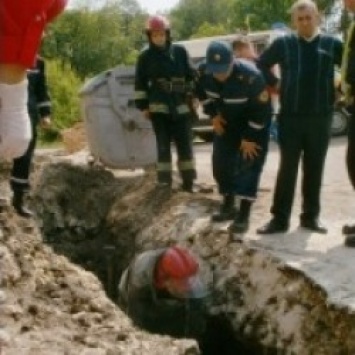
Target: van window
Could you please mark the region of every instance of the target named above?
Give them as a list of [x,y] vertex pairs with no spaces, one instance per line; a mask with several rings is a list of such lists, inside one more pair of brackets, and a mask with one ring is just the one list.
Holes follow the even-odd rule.
[[[192,60],[195,64],[202,61],[205,57],[206,50],[210,42],[215,41],[222,40],[231,43],[237,37],[241,34],[231,34],[229,35],[219,36],[207,37],[176,42],[176,43],[184,46],[188,52]],[[268,31],[253,32],[246,35],[251,41],[255,45],[257,53],[259,54],[276,38],[285,34],[284,31],[272,30]]]

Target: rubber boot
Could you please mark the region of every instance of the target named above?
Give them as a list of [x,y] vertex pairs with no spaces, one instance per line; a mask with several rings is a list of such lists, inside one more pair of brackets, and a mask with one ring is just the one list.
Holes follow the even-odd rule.
[[22,217],[29,218],[33,217],[33,212],[25,206],[24,205],[24,192],[22,191],[14,191],[13,199],[12,200],[12,204],[17,214],[21,216]]
[[230,227],[230,232],[235,233],[244,233],[248,231],[249,227],[250,212],[251,212],[252,201],[244,199],[241,200],[241,201],[239,214],[237,214],[233,222]]
[[182,184],[181,189],[186,192],[193,193],[195,192],[194,187],[193,180],[189,179],[185,179]]
[[235,199],[234,195],[230,194],[226,194],[223,198],[223,201],[220,207],[220,211],[212,216],[212,221],[217,222],[221,222],[234,219],[237,211],[236,212],[235,203]]

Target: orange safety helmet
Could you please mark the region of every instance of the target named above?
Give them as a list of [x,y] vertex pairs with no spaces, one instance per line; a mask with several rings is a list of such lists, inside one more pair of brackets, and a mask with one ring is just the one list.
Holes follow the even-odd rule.
[[159,15],[156,15],[149,17],[146,23],[145,29],[148,34],[151,31],[157,31],[161,30],[166,31],[170,31],[170,24],[167,18]]
[[180,294],[179,297],[188,298],[198,298],[206,296],[206,289],[199,277],[198,273],[199,269],[199,265],[196,258],[186,249],[178,246],[174,246],[168,248],[161,256],[157,263],[155,271],[155,286],[160,289],[165,287],[165,282],[168,280],[179,283],[180,285],[184,284],[184,294]]

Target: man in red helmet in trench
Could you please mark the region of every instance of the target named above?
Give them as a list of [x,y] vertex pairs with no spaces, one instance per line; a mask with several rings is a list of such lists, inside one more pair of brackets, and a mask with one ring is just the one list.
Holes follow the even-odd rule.
[[147,251],[137,256],[123,273],[119,286],[119,303],[136,325],[150,332],[169,335],[175,337],[200,338],[205,329],[206,323],[206,309],[207,289],[200,276],[198,263],[195,257],[187,249],[177,246]]
[[159,186],[172,187],[172,164],[171,141],[176,144],[178,159],[178,168],[182,181],[182,190],[193,193],[193,182],[196,176],[192,145],[192,115],[188,101],[194,90],[194,81],[196,77],[196,73],[192,66],[186,49],[182,46],[171,43],[170,34],[170,25],[167,19],[161,16],[151,16],[146,23],[146,33],[148,40],[148,45],[140,54],[136,65],[135,84],[135,102],[136,106],[146,118],[151,120],[156,137],[158,162],[157,163],[157,178]]

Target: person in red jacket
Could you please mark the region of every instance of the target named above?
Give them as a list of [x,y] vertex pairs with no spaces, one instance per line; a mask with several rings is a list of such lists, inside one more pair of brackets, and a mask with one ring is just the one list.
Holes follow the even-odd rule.
[[27,111],[27,88],[26,69],[34,66],[36,57],[45,26],[57,16],[64,8],[69,0],[1,0],[0,5],[0,158],[8,160],[21,156],[26,150],[31,139],[31,126]]

